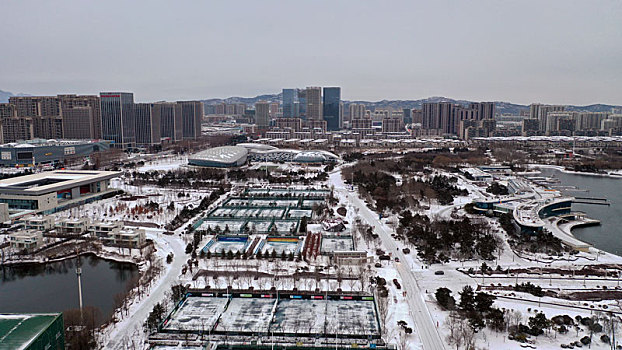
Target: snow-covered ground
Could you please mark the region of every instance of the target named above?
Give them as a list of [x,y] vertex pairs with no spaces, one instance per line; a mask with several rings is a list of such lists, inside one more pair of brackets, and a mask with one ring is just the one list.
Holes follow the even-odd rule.
[[152,309],[155,304],[163,301],[170,290],[171,285],[178,283],[179,273],[186,260],[184,250],[185,246],[179,238],[175,236],[163,235],[161,230],[149,230],[148,237],[152,239],[156,245],[158,258],[163,259],[170,253],[174,253],[174,258],[171,264],[165,264],[165,270],[145,297],[140,300],[132,300],[129,306],[129,310],[126,317],[117,312],[118,317],[123,317],[119,322],[110,326],[103,331],[99,342],[102,349],[124,349],[131,348],[131,345],[137,346],[141,346],[145,337],[143,325]]
[[[482,261],[452,261],[446,264],[429,266],[417,259],[414,247],[395,240],[396,245],[401,249],[407,246],[412,252],[406,256],[405,262],[414,273],[421,288],[421,292],[433,321],[443,335],[446,348],[453,347],[447,341],[448,330],[445,324],[448,312],[439,308],[434,296],[436,289],[442,287],[450,288],[458,300],[458,291],[468,284],[476,288],[480,285],[501,284],[505,286],[517,283],[531,282],[544,288],[557,291],[564,290],[576,291],[581,290],[601,290],[605,287],[610,290],[617,288],[619,281],[614,278],[593,280],[587,279],[584,287],[582,277],[573,278],[543,275],[544,276],[522,274],[509,277],[499,275],[487,276],[476,275],[470,276],[457,270],[471,267],[476,271],[481,265]],[[593,249],[589,253],[569,254],[565,253],[561,256],[553,258],[543,254],[527,254],[516,255],[508,245],[506,235],[495,219],[478,216],[474,219],[487,220],[494,230],[503,240],[503,249],[493,263],[487,262],[493,269],[498,265],[504,268],[531,267],[535,268],[548,266],[558,268],[572,268],[577,269],[588,264],[622,264],[622,258],[617,256]],[[542,310],[549,318],[560,314],[581,315],[585,317],[599,310],[603,312],[614,310],[621,311],[616,300],[600,302],[571,301],[555,298],[538,298],[524,293],[492,291],[498,298],[494,305],[500,308],[520,310],[525,317],[523,323],[527,324],[527,317],[535,315],[534,309]],[[457,186],[468,189],[469,196],[457,197],[452,205],[446,206],[431,203],[426,213],[432,218],[447,219],[454,211],[458,216],[467,215],[461,208],[465,204],[486,196],[484,190],[459,175]],[[516,349],[523,348],[520,343],[508,340],[507,335],[486,329],[476,335],[477,346],[490,349]],[[560,344],[579,340],[584,335],[577,336],[575,331],[571,330],[567,335],[547,334],[534,338],[537,348],[548,349],[559,348]],[[337,169],[330,177],[331,184],[337,188],[346,188]],[[594,337],[594,348],[610,348],[605,344],[599,341],[599,334]],[[382,220],[386,224],[396,221],[397,217],[391,216]],[[378,270],[385,276],[393,276],[382,272],[384,268]],[[443,275],[436,275],[436,271],[442,271]],[[342,191],[352,196],[353,192]],[[531,309],[529,316],[527,309]]]
[[[338,202],[337,207],[345,207],[346,234],[351,235],[355,250],[368,250],[368,256],[373,257],[376,248],[381,248],[401,260],[382,262],[381,268],[370,267],[366,273],[357,268],[345,269],[340,273],[367,276],[377,275],[386,279],[389,292],[385,340],[404,349],[449,349],[455,346],[448,343],[446,323],[448,312],[439,308],[433,295],[437,288],[446,287],[452,290],[456,299],[460,290],[467,285],[478,287],[530,282],[551,290],[575,290],[616,289],[617,280],[586,280],[585,287],[581,278],[572,279],[567,276],[543,276],[522,274],[515,276],[469,274],[463,273],[472,267],[476,272],[483,261],[451,261],[446,264],[429,266],[418,259],[416,250],[410,245],[392,238],[397,215],[380,220],[355,193],[344,184],[339,166],[329,174],[328,186],[333,189]],[[131,302],[129,316],[120,317],[120,322],[104,330],[103,348],[118,349],[126,348],[133,340],[143,341],[146,337],[141,326],[155,303],[163,301],[172,284],[181,283],[196,288],[267,288],[331,291],[360,291],[369,288],[366,279],[337,281],[336,279],[288,278],[261,277],[256,279],[244,277],[233,279],[225,276],[192,278],[197,271],[254,271],[272,276],[292,274],[304,266],[310,271],[321,268],[326,273],[336,273],[325,256],[321,256],[309,263],[276,259],[225,260],[216,258],[198,260],[198,266],[185,274],[179,273],[189,257],[183,252],[189,237],[180,237],[183,226],[171,236],[163,235],[159,229],[150,229],[147,234],[156,244],[158,257],[163,260],[170,251],[174,253],[175,258],[158,279],[146,297]],[[132,207],[119,207],[119,203],[102,201],[102,208],[84,206],[92,217],[105,217],[129,221],[147,221],[161,225],[169,221],[185,205],[196,205],[209,191],[183,191],[189,195],[177,199],[178,190],[163,189],[151,186],[129,186],[120,178],[113,185],[137,196],[147,196],[137,200]],[[200,312],[203,308],[229,315],[218,327],[229,330],[255,329],[265,331],[270,324],[269,316],[273,306],[268,302],[250,305],[256,301],[238,300],[225,311],[221,311],[218,305],[213,306],[192,302],[176,314],[175,319],[168,327],[196,327],[199,323],[203,326],[216,321]],[[520,311],[523,316],[523,323],[538,310],[550,317],[561,314],[589,316],[595,310],[620,311],[616,301],[595,303],[577,302],[547,297],[539,299],[529,294],[497,290],[491,290],[499,298],[494,302],[496,307]],[[504,245],[494,262],[486,262],[493,268],[564,267],[598,263],[622,263],[622,258],[609,254],[599,254],[594,251],[571,256],[566,255],[557,260],[533,254],[516,255],[506,242],[507,238],[494,218],[477,217],[489,221],[494,232],[503,239]],[[457,185],[470,191],[468,196],[457,197],[452,205],[444,206],[432,202],[424,213],[433,218],[449,218],[453,215],[467,215],[460,207],[476,198],[486,196],[485,190],[458,175]],[[317,318],[323,315],[313,303],[304,303],[295,308],[286,308],[277,312],[276,324],[282,328],[300,327],[300,315],[310,315],[307,326],[312,328],[320,324]],[[507,333],[498,333],[485,329],[476,334],[477,348],[496,349],[520,349],[522,345],[506,338]],[[553,349],[582,337],[584,330],[571,330],[567,335],[549,334],[533,338],[538,349]],[[169,170],[185,165],[186,157],[166,157],[146,164],[138,171]],[[354,227],[357,218],[374,228],[381,238],[372,242],[363,240]],[[132,209],[138,205],[144,206],[150,200],[158,203],[164,212],[132,214]],[[340,310],[347,316],[344,320],[330,320],[337,325],[366,313],[356,308]],[[266,250],[296,247],[295,243],[285,245],[268,241],[261,249]],[[405,335],[397,321],[403,321],[415,330],[413,335]],[[320,223],[310,223],[307,228],[312,232],[323,232]],[[230,212],[220,209],[219,214],[245,217],[247,213]],[[287,171],[305,169],[309,175],[309,168],[287,164]],[[592,347],[606,349],[600,340],[595,338]],[[198,247],[204,247],[213,236],[205,236]],[[254,182],[263,189],[252,190],[258,194],[268,187],[264,184]],[[266,217],[283,216],[276,209]],[[172,200],[175,210],[165,208]],[[402,253],[406,246],[412,251],[408,254]],[[301,184],[287,187],[305,189]],[[394,278],[400,285],[399,290],[393,282]],[[231,217],[232,225],[237,221]]]
[[188,162],[187,156],[183,155],[169,155],[145,162],[145,165],[140,167],[137,169],[139,172],[160,171],[164,171],[173,170],[177,169],[181,167],[187,166]]

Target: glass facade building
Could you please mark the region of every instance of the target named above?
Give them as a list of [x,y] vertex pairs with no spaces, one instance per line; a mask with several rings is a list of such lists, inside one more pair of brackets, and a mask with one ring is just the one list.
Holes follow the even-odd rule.
[[323,90],[323,117],[327,124],[327,130],[332,131],[339,130],[341,127],[341,108],[340,87],[325,87]]
[[177,103],[180,107],[181,114],[182,128],[182,134],[184,139],[198,139],[201,135],[201,123],[203,116],[203,103],[199,101],[178,101]]
[[298,96],[297,89],[282,89],[282,97],[283,101],[282,108],[282,113],[284,118],[291,118],[298,117]]
[[135,130],[136,126],[134,114],[134,106],[133,93],[115,92],[102,92],[100,95],[102,126],[102,138],[106,140],[110,140],[114,142],[115,147],[127,148],[135,145]]

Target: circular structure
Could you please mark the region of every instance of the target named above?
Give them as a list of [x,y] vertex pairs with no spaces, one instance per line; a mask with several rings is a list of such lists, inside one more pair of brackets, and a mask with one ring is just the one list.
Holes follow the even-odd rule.
[[245,147],[233,146],[223,146],[209,149],[195,154],[188,158],[189,165],[208,167],[233,167],[240,166],[246,163],[247,159],[248,151]]

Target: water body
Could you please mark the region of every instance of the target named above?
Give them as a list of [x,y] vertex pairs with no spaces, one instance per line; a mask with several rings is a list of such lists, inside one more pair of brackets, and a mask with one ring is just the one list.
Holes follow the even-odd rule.
[[[14,267],[8,267],[0,268],[0,313],[62,312],[66,310],[79,308],[78,293],[78,286],[76,272],[77,259],[73,258],[60,262]],[[92,255],[80,257],[82,273],[82,289],[84,306],[93,306],[99,308],[103,317],[108,318],[114,310],[114,296],[125,289],[132,277],[139,275],[136,266],[132,264],[107,261]]]
[[584,204],[573,204],[571,208],[575,211],[581,211],[586,213],[591,218],[600,220],[601,225],[575,228],[572,232],[579,239],[594,245],[596,248],[619,255],[622,254],[622,179],[607,177],[577,174],[568,174],[555,169],[547,169],[541,168],[542,176],[551,176],[558,179],[562,182],[555,185],[570,186],[575,186],[581,190],[588,190],[588,192],[582,192],[562,190],[562,193],[570,196],[581,197],[607,198],[610,206]]

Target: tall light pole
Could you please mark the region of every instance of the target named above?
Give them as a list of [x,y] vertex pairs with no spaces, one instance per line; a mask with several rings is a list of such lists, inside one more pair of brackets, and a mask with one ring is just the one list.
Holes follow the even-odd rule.
[[82,294],[81,279],[81,275],[80,258],[76,250],[77,262],[77,266],[76,271],[78,283],[79,304],[80,312],[80,318],[81,326],[83,323],[83,303]]

